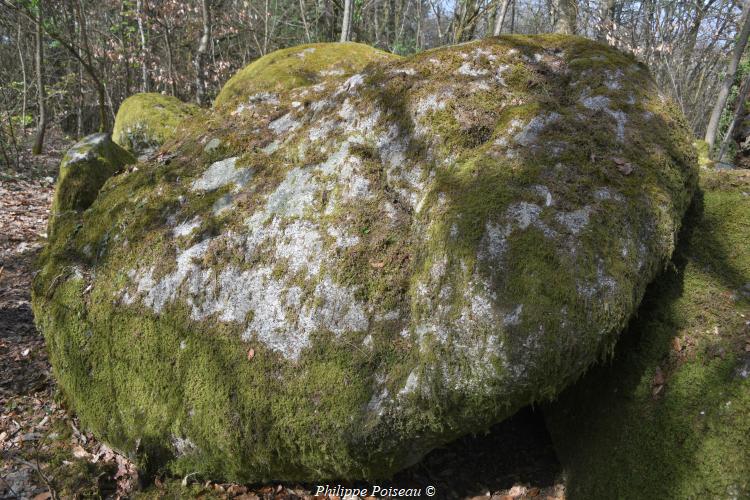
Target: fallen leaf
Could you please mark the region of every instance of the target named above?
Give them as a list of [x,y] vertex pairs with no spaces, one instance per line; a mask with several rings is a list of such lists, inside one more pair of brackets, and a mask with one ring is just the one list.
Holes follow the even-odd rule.
[[248,361],[250,361],[254,358],[255,354],[255,352],[253,348],[252,348],[247,351],[247,357]]
[[682,351],[682,344],[679,337],[674,337],[672,341],[672,345],[674,350],[678,352]]
[[517,496],[525,495],[527,491],[527,488],[521,485],[515,485],[509,490],[507,494],[514,497]]
[[0,444],[4,442],[6,439],[8,435],[7,432],[3,431],[4,432],[0,432]]
[[381,261],[379,262],[370,262],[371,267],[378,269],[380,269],[384,267],[385,263]]
[[631,164],[629,163],[624,163],[626,164],[619,165],[619,163],[617,167],[620,172],[624,175],[629,175],[633,172],[633,168]]
[[527,495],[529,497],[536,497],[539,495],[540,491],[540,489],[536,487],[533,487],[528,490]]
[[660,394],[663,389],[665,381],[664,375],[659,367],[657,367],[652,381],[652,396],[655,398]]
[[48,500],[52,498],[51,492],[47,491],[47,492],[40,493],[33,497],[33,500]]
[[80,445],[76,445],[75,447],[74,445],[72,452],[74,457],[77,458],[81,459],[89,457],[89,453],[81,446]]
[[231,484],[226,490],[227,493],[231,495],[237,496],[242,494],[247,493],[248,489],[247,487],[236,484]]
[[665,379],[660,367],[657,367],[655,371],[655,372],[652,384],[654,386],[658,385],[662,385],[665,383]]

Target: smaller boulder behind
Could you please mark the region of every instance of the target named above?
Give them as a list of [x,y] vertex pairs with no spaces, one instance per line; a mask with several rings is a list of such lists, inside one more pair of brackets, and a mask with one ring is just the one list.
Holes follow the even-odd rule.
[[199,107],[192,104],[185,103],[174,97],[155,93],[140,93],[129,97],[122,102],[116,116],[112,136],[114,142],[139,157],[148,155],[174,136],[178,126],[181,122],[199,112]]
[[104,183],[125,165],[135,162],[135,158],[127,151],[115,144],[106,133],[97,133],[86,137],[74,145],[65,155],[61,163],[58,179],[52,204],[50,224],[51,230],[56,217],[63,213],[72,211],[79,212],[88,208],[94,201]]
[[342,43],[316,43],[297,46],[279,50],[260,58],[249,64],[233,76],[224,86],[214,102],[214,108],[225,108],[257,102],[270,101],[278,99],[274,93],[330,81],[334,78],[347,78],[361,71],[371,63],[379,61],[398,60],[399,56],[359,43],[346,42]]

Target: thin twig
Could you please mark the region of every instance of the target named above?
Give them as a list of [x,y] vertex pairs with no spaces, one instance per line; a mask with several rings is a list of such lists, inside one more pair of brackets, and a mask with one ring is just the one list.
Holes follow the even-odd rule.
[[35,468],[38,474],[46,484],[53,500],[58,500],[58,496],[56,491],[51,482],[45,475],[42,471],[39,461],[39,450],[48,437],[47,433],[43,438],[37,442],[35,449],[35,460],[36,466]]
[[15,498],[20,498],[20,497],[14,490],[8,481],[2,476],[0,476],[0,479],[6,484],[8,489],[12,494]]

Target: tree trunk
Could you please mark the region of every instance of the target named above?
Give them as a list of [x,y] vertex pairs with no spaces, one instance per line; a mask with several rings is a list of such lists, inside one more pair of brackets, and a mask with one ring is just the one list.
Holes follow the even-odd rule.
[[25,61],[22,45],[22,41],[23,37],[21,23],[21,19],[19,16],[17,30],[17,45],[23,81],[22,107],[21,122],[22,136],[26,137],[26,115],[28,96],[27,77]]
[[396,9],[395,0],[387,0],[387,16],[386,29],[388,45],[390,49],[393,49],[395,44],[396,22]]
[[136,12],[140,43],[141,61],[142,92],[149,92],[149,83],[147,63],[146,41],[143,23],[143,4],[142,0],[137,0],[136,5]]
[[498,5],[496,16],[495,24],[493,32],[493,36],[499,36],[502,31],[502,27],[504,23],[509,5],[511,0],[502,0],[502,6]]
[[84,127],[83,115],[84,109],[84,85],[83,68],[79,61],[78,66],[77,104],[76,131],[76,137],[79,138],[83,137]]
[[70,26],[70,40],[78,40],[77,45],[78,49],[77,69],[78,75],[76,98],[76,138],[79,139],[84,136],[84,103],[85,99],[84,90],[84,71],[82,61],[83,54],[81,52],[82,43],[77,24],[78,24],[77,17],[75,13],[76,11],[71,2],[69,6]]
[[353,0],[344,0],[344,9],[342,22],[342,26],[340,38],[340,42],[346,42],[350,40],[351,36],[351,25],[353,6]]
[[555,0],[555,9],[557,12],[557,19],[555,23],[554,30],[555,33],[568,34],[575,34],[577,31],[577,4],[576,0]]
[[194,63],[196,71],[196,97],[197,103],[201,106],[205,104],[206,98],[205,65],[205,60],[211,33],[211,20],[210,15],[209,0],[201,0],[202,16],[202,23],[203,27],[202,34],[196,55]]
[[36,27],[35,60],[37,83],[37,94],[39,114],[35,141],[32,150],[32,154],[37,155],[41,154],[43,150],[45,134],[47,125],[46,102],[46,91],[44,81],[44,62],[43,39],[43,4],[39,3],[38,20]]
[[738,163],[743,162],[739,159],[744,156],[741,146],[748,138],[743,136],[748,132],[742,128],[743,121],[745,121],[747,112],[746,105],[747,101],[750,96],[750,75],[748,75],[742,85],[737,96],[737,101],[733,115],[733,119],[727,130],[716,159],[722,161],[728,148],[730,142],[734,139],[740,147],[737,152]]
[[601,8],[601,21],[598,26],[596,39],[599,41],[607,41],[607,35],[614,33],[614,24],[613,22],[615,6],[615,0],[603,0]]
[[717,134],[721,115],[726,105],[729,93],[734,81],[738,66],[742,55],[747,44],[750,33],[750,0],[743,1],[743,14],[741,24],[741,29],[732,54],[727,66],[726,74],[721,84],[717,98],[709,120],[704,140],[708,143],[709,151],[713,149]]
[[311,37],[310,33],[309,28],[305,14],[304,0],[299,0],[299,5],[301,18],[305,32],[306,38],[306,42],[309,43],[311,42]]
[[78,19],[80,30],[81,41],[86,58],[86,69],[96,88],[98,98],[99,118],[100,120],[99,131],[102,132],[109,130],[106,105],[106,94],[102,79],[95,75],[92,54],[92,50],[89,42],[86,19],[83,15],[83,9],[80,0],[73,2]]
[[165,23],[165,38],[167,53],[168,70],[168,74],[170,81],[170,92],[172,96],[176,96],[176,85],[174,72],[173,65],[173,58],[171,38],[171,34],[170,29],[168,23]]

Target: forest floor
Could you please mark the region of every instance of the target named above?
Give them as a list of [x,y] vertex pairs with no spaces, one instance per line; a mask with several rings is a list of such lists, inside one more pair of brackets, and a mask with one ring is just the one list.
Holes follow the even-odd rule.
[[[36,256],[45,243],[47,222],[59,160],[70,143],[53,130],[48,145],[47,154],[32,158],[25,154],[19,163],[20,168],[0,170],[0,500],[20,498],[39,500],[63,498],[148,498],[319,499],[339,497],[315,496],[316,485],[246,485],[218,483],[200,478],[140,477],[134,464],[87,433],[67,407],[52,377],[43,337],[34,326],[30,302],[30,289]],[[560,500],[566,496],[561,471],[540,412],[525,408],[516,416],[492,428],[487,435],[466,437],[431,453],[421,462],[381,485],[403,488],[436,487],[436,498],[487,498],[507,500],[535,499]]]

